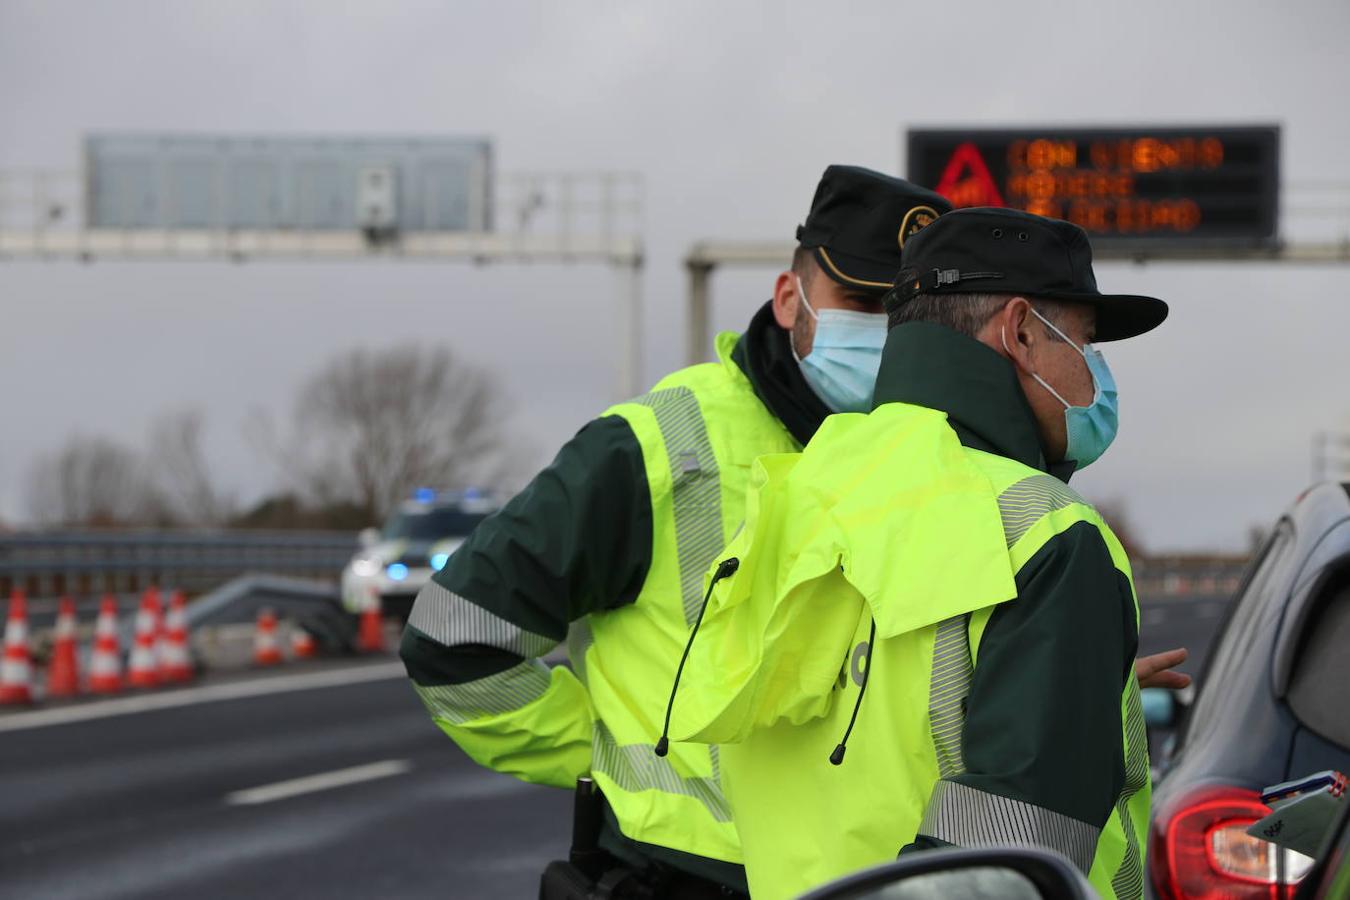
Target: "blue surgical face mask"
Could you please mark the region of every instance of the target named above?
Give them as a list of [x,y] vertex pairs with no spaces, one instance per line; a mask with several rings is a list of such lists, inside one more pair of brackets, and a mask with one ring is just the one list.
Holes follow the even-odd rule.
[[887,316],[883,313],[865,313],[834,309],[814,310],[807,299],[802,282],[798,276],[797,287],[804,307],[817,324],[811,350],[804,358],[799,356],[789,337],[793,355],[810,387],[833,412],[866,412],[870,410],[887,330]]
[[1094,397],[1090,406],[1080,407],[1071,405],[1039,375],[1032,373],[1032,377],[1065,406],[1065,415],[1067,439],[1065,459],[1076,463],[1078,470],[1086,467],[1101,457],[1113,441],[1118,431],[1118,401],[1116,384],[1103,355],[1090,344],[1080,347],[1067,337],[1059,328],[1033,309],[1032,311],[1047,327],[1084,357],[1094,385]]

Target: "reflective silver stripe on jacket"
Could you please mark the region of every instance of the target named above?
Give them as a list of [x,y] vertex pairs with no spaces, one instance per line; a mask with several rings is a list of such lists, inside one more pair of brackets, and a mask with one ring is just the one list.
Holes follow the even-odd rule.
[[656,757],[651,743],[619,745],[604,723],[596,720],[594,730],[592,771],[607,776],[625,791],[634,793],[646,790],[657,790],[665,793],[693,797],[702,803],[716,822],[729,822],[731,818],[729,808],[717,782],[713,778],[685,777],[676,772],[669,758]]
[[693,391],[685,386],[654,391],[630,402],[651,408],[669,459],[672,485],[672,501],[682,600],[687,625],[692,625],[702,601],[704,576],[725,544],[723,539],[719,469],[698,401]]
[[973,671],[968,638],[969,615],[961,615],[939,623],[934,643],[929,700],[930,729],[941,777],[950,777],[965,771],[962,750],[962,731],[965,719],[965,705],[970,689]]
[[450,647],[467,644],[483,645],[512,652],[528,658],[543,656],[561,642],[551,638],[526,631],[495,615],[487,610],[431,581],[417,594],[408,623],[437,643]]
[[1075,492],[1060,480],[1048,474],[1030,476],[1012,485],[999,495],[997,500],[1003,522],[1007,544],[1010,549],[1042,518],[1052,512],[1076,504],[1090,505]]
[[440,719],[452,724],[459,724],[488,716],[513,712],[526,706],[545,693],[551,681],[550,670],[543,664],[534,660],[527,660],[505,671],[463,684],[426,686],[413,682],[413,687],[434,719]]
[[1146,729],[1138,684],[1133,672],[1130,672],[1126,701],[1126,730],[1127,750],[1124,785],[1115,806],[1126,841],[1125,852],[1120,865],[1112,879],[1112,886],[1118,900],[1137,900],[1142,897],[1144,880],[1141,850],[1128,804],[1133,797],[1147,786],[1150,777]]
[[1100,830],[1086,823],[1038,806],[978,790],[957,782],[941,780],[935,786],[918,833],[963,847],[974,847],[1013,844],[1047,847],[1065,855],[1086,874],[1091,869]]

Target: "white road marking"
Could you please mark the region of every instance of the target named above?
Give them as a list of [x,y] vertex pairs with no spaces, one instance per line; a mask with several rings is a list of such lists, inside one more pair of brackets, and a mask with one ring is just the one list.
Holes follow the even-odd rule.
[[136,695],[57,708],[22,712],[0,716],[0,732],[32,729],[192,705],[282,693],[348,685],[406,677],[405,669],[399,661],[380,664],[254,679],[239,682],[182,689],[164,693]]
[[301,795],[398,775],[408,772],[412,767],[411,761],[404,759],[382,761],[274,783],[267,785],[236,791],[226,795],[225,802],[229,805],[255,805],[289,798]]

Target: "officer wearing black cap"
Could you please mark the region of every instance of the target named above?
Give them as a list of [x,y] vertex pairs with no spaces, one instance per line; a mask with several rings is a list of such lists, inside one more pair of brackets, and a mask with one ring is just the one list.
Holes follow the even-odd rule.
[[684,674],[693,677],[671,732],[677,738],[723,742],[722,763],[754,896],[775,900],[906,852],[946,846],[1029,845],[1054,849],[1078,865],[1102,897],[1141,897],[1149,798],[1147,744],[1135,671],[1138,613],[1126,553],[1099,514],[1066,484],[1071,472],[1095,461],[1110,444],[1117,426],[1117,387],[1093,341],[1139,336],[1163,322],[1168,308],[1157,298],[1102,293],[1095,284],[1087,235],[1075,225],[1001,208],[950,211],[905,242],[897,285],[887,299],[890,323],[870,414],[832,417],[800,455],[764,462],[747,506],[762,512],[723,553],[738,559],[737,570],[714,587]]
[[[702,596],[702,574],[742,522],[749,466],[761,454],[799,451],[830,412],[868,408],[887,327],[881,299],[894,281],[904,245],[949,207],[940,196],[896,178],[852,166],[829,166],[819,184],[790,269],[776,276],[773,297],[752,318],[744,334],[723,333],[716,341],[717,361],[673,372],[642,397],[614,406],[582,428],[524,491],[482,524],[417,597],[400,649],[415,689],[442,730],[479,763],[532,782],[571,787],[579,777],[590,777],[603,795],[599,835],[576,834],[579,852],[570,867],[549,869],[545,896],[557,896],[604,879],[608,890],[627,878],[660,896],[720,896],[745,889],[740,844],[720,787],[717,751],[678,743],[659,759],[651,751],[661,731],[661,709]],[[567,638],[572,667],[548,669],[537,660]]]

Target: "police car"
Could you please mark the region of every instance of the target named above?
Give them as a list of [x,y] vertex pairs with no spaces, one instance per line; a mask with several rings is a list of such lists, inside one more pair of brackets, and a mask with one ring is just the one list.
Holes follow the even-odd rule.
[[372,608],[379,609],[384,616],[407,618],[417,593],[446,562],[477,524],[498,507],[491,497],[479,491],[450,492],[421,487],[411,499],[400,504],[380,529],[369,528],[361,533],[361,548],[343,570],[341,578],[342,606],[353,615]]

